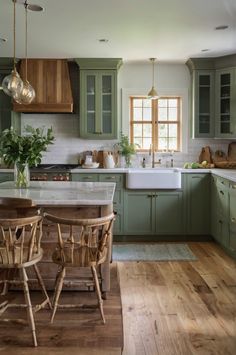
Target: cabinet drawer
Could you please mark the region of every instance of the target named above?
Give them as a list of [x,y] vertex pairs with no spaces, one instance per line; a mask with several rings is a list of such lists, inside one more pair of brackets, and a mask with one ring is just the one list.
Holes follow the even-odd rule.
[[123,174],[101,174],[99,178],[99,181],[104,182],[114,182],[116,183],[116,187],[123,187]]
[[87,182],[98,182],[98,174],[92,174],[94,173],[88,174],[82,173],[80,174],[72,174],[72,181]]
[[9,181],[13,181],[14,177],[14,174],[12,173],[1,173],[0,176],[0,182]]
[[229,181],[226,179],[219,177],[217,177],[216,183],[219,188],[224,187],[227,189],[228,187],[229,189]]

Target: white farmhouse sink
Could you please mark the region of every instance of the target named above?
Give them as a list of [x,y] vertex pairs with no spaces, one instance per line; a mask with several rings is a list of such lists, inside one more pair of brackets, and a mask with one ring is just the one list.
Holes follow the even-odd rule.
[[127,172],[126,177],[126,187],[130,189],[177,189],[181,188],[181,171],[175,168],[160,168],[156,169],[131,169]]

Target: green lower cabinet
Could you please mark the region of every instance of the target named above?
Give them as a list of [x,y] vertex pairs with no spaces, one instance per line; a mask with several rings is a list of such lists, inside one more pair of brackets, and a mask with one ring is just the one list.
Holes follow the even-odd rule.
[[154,234],[155,228],[155,193],[150,191],[130,190],[131,191],[126,190],[124,200],[124,235],[147,235]]
[[214,238],[216,239],[218,243],[219,243],[226,248],[229,248],[229,227],[228,220],[223,219],[219,214],[217,214],[215,220]]
[[2,182],[9,181],[13,181],[14,179],[14,175],[13,171],[12,173],[5,172],[7,173],[3,172],[0,172],[0,183]]
[[72,176],[72,181],[85,182],[98,182],[98,174],[89,173],[91,174],[83,173],[79,174],[79,173],[77,174],[71,174]]
[[185,219],[186,227],[186,233],[190,235],[210,235],[210,174],[189,173],[185,173],[184,176],[184,188],[186,208],[186,221]]
[[172,192],[160,192],[156,193],[156,201],[155,205],[156,209],[155,213],[156,219],[156,234],[179,234],[183,233],[183,204],[182,191]]
[[126,190],[125,195],[125,200],[124,233],[127,235],[160,235],[169,234],[173,235],[182,233],[183,229],[182,206],[182,191],[178,192],[166,191],[159,192],[155,191],[144,191],[136,190],[130,191]]
[[236,255],[236,184],[231,183],[229,189],[229,223],[230,227],[229,238],[229,247],[230,251],[234,253],[235,257]]

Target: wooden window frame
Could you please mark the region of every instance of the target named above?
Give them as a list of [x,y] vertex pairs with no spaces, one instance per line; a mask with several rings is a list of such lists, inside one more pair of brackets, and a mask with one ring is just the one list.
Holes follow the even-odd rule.
[[[133,125],[136,124],[151,124],[152,126],[152,135],[151,139],[153,147],[154,147],[154,151],[158,152],[162,151],[157,149],[158,143],[158,125],[161,124],[176,124],[177,126],[177,149],[173,151],[176,152],[180,152],[180,146],[181,124],[181,97],[177,96],[165,96],[159,98],[161,99],[165,99],[169,100],[173,99],[177,99],[178,102],[177,107],[177,120],[173,121],[166,120],[164,121],[159,121],[158,118],[158,103],[155,103],[156,100],[152,100],[151,111],[152,117],[152,121],[134,121],[133,118],[133,103],[134,99],[139,99],[144,100],[148,98],[144,96],[131,96],[130,99],[130,139],[131,143],[134,143],[134,134]],[[149,151],[149,149],[137,149],[137,152],[145,152]]]

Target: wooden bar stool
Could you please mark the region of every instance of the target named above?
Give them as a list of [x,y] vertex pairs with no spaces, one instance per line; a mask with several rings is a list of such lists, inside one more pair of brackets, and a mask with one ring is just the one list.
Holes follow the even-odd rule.
[[[36,207],[29,201],[18,201],[22,199],[9,199],[5,198],[0,201],[1,208],[0,209],[0,269],[5,270],[19,270],[19,279],[15,279],[9,276],[9,272],[0,280],[0,284],[3,283],[5,287],[12,284],[24,286],[23,287],[25,299],[25,304],[16,304],[10,303],[6,300],[0,304],[0,315],[10,307],[25,307],[27,310],[28,319],[32,334],[33,342],[34,346],[37,346],[37,342],[34,317],[33,312],[39,311],[39,310],[47,305],[51,308],[51,304],[41,276],[38,268],[36,264],[42,259],[43,252],[41,248],[42,228],[42,216],[36,215],[26,217],[6,218],[2,218],[2,211],[6,212],[9,208],[9,212],[14,212],[20,209],[22,214],[35,213],[35,209],[30,211],[31,207]],[[26,268],[33,266],[37,279],[44,296],[44,301],[33,308],[31,302],[28,284],[28,280]]]
[[[53,300],[53,309],[51,319],[52,324],[57,308],[72,308],[81,307],[85,308],[90,306],[76,304],[67,304],[59,305],[58,302],[62,289],[66,272],[66,268],[81,268],[90,267],[93,281],[97,297],[98,303],[95,307],[99,308],[103,324],[105,320],[103,308],[103,301],[101,295],[101,291],[97,271],[97,267],[106,261],[109,243],[109,239],[111,236],[112,225],[114,220],[114,213],[104,217],[89,219],[66,219],[45,213],[43,217],[57,225],[58,241],[57,247],[53,253],[52,258],[53,262],[58,265],[58,273],[56,278],[55,289]],[[78,279],[79,283],[83,281]]]

